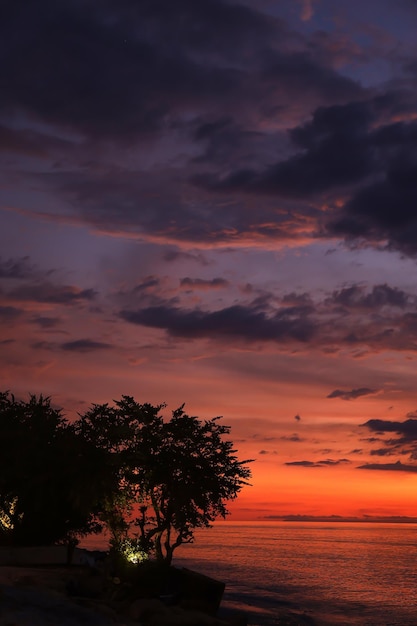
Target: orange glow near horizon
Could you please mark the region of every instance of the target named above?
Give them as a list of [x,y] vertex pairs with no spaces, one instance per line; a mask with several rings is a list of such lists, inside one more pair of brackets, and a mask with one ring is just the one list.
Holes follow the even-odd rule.
[[110,403],[126,394],[143,403],[167,404],[164,415],[184,404],[186,412],[202,419],[223,416],[240,459],[254,459],[252,484],[230,506],[234,518],[259,519],[274,515],[415,515],[417,511],[417,338],[416,85],[415,2],[369,2],[360,20],[356,2],[252,0],[184,1],[177,16],[174,2],[109,2],[105,16],[99,2],[45,2],[45,10],[18,11],[19,3],[7,2],[5,47],[11,42],[0,128],[0,370],[1,388],[26,399],[30,393],[48,395],[70,420],[93,404]]

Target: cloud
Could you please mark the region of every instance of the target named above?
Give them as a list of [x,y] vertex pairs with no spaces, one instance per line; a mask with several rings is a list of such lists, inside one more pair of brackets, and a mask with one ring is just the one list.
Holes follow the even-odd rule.
[[386,284],[381,284],[373,286],[371,290],[367,291],[365,286],[356,284],[331,293],[331,297],[327,299],[328,304],[332,304],[339,305],[346,309],[378,310],[385,306],[397,307],[403,309],[415,299],[405,292],[397,288],[393,288]]
[[71,142],[58,138],[52,137],[45,133],[38,132],[32,129],[22,129],[8,128],[7,126],[0,124],[0,152],[8,152],[31,157],[47,158],[49,154],[62,150],[71,151],[72,147]]
[[0,279],[31,279],[37,273],[34,265],[30,263],[30,258],[26,256],[20,258],[4,260],[0,259]]
[[393,451],[392,449],[388,448],[378,448],[380,449],[375,449],[370,451],[370,455],[373,456],[391,456],[395,454],[399,454],[397,450]]
[[356,399],[360,397],[377,393],[378,390],[364,387],[362,388],[358,388],[347,391],[337,389],[333,391],[325,397],[330,398],[340,398],[347,401]]
[[110,349],[113,348],[111,344],[96,341],[88,339],[81,339],[77,340],[71,341],[64,343],[60,346],[62,350],[72,352],[81,352],[79,353],[98,351]]
[[95,299],[98,292],[91,288],[87,289],[79,289],[78,287],[70,285],[57,285],[45,282],[43,283],[23,285],[10,291],[8,295],[14,299],[22,301],[29,301],[59,304],[72,304],[84,301],[91,301]]
[[[58,6],[41,0],[23,13],[11,2],[2,17],[0,55],[5,73],[0,132],[5,150],[32,157],[36,162],[22,168],[7,160],[6,183],[11,172],[22,190],[29,184],[37,192],[33,197],[33,214],[49,219],[43,208],[46,195],[60,196],[60,213],[51,210],[49,218],[86,223],[101,232],[115,232],[153,241],[210,247],[230,244],[242,246],[338,237],[350,243],[384,246],[412,255],[417,254],[417,219],[414,214],[417,194],[415,149],[417,122],[409,119],[416,106],[413,59],[401,59],[407,71],[402,89],[367,90],[336,67],[370,61],[362,45],[340,44],[328,33],[294,32],[285,20],[262,11],[263,7],[218,0],[180,0],[175,10],[171,1],[111,3],[106,0],[103,6],[63,0]],[[363,306],[376,307],[381,297],[388,306],[402,306],[400,294],[379,290]],[[310,20],[314,12],[314,0],[302,0],[301,18]],[[50,159],[48,168],[36,159]]]
[[[378,456],[408,455],[410,460],[417,459],[417,419],[410,418],[402,422],[389,420],[375,419],[368,420],[362,426],[381,436],[378,438],[373,438],[367,439],[371,443],[377,442],[383,444],[383,448],[379,447],[370,451],[370,455]],[[397,434],[396,439],[385,435],[393,433]]]
[[389,248],[399,250],[414,257],[417,251],[415,236],[417,229],[417,222],[414,209],[417,198],[417,167],[415,153],[415,145],[417,138],[417,122],[400,122],[383,126],[369,134],[369,144],[379,156],[379,165],[375,170],[375,174],[379,169],[379,175],[376,180],[371,180],[356,190],[346,202],[340,216],[329,221],[328,228],[333,235],[343,235],[349,239],[360,239],[383,244]]
[[44,329],[47,329],[54,328],[62,321],[61,319],[56,317],[40,316],[36,316],[30,319],[30,321]]
[[317,109],[311,121],[290,131],[291,138],[299,150],[296,154],[273,165],[262,171],[257,171],[248,169],[237,171],[218,181],[213,181],[212,188],[230,192],[239,190],[251,193],[277,195],[285,197],[304,198],[328,190],[363,180],[373,171],[373,153],[365,138],[372,116],[367,103],[352,102],[344,105],[336,105]]
[[374,432],[381,434],[393,432],[403,436],[403,441],[417,441],[417,419],[411,419],[411,418],[401,422],[384,420],[380,419],[372,419],[363,424],[363,426]]
[[189,310],[161,305],[135,310],[124,309],[120,313],[120,317],[126,321],[132,323],[166,330],[170,335],[188,338],[201,338],[208,337],[218,339],[226,337],[244,339],[248,341],[273,341],[282,342],[291,341],[307,342],[314,336],[315,330],[314,324],[309,318],[310,310],[300,309],[283,309],[269,316],[264,312],[258,310],[256,306],[235,305],[215,311],[204,311],[199,309]]
[[352,462],[345,458],[337,460],[329,459],[317,461],[300,461],[286,462],[285,465],[294,466],[298,466],[315,468],[320,467],[326,467],[342,465],[350,464]]
[[[234,298],[232,306],[227,304],[229,292],[236,286],[229,282],[216,310],[211,310],[209,302],[193,307],[181,294],[197,287],[207,291],[224,286],[223,279],[188,279],[183,282],[183,290],[178,291],[177,286],[166,281],[145,280],[133,290],[123,292],[123,304],[118,316],[127,322],[150,327],[163,329],[172,336],[191,338],[223,339],[286,343],[292,342],[308,344],[324,351],[336,351],[342,346],[349,350],[364,348],[375,352],[383,350],[417,350],[417,315],[415,311],[415,299],[399,289],[385,285],[378,285],[373,288],[356,290],[356,285],[349,289],[349,293],[360,294],[360,299],[366,302],[367,309],[358,304],[356,297],[340,291],[336,292],[336,297],[324,297],[321,301],[303,293],[299,299],[293,295],[280,297],[273,291],[260,290],[258,297],[250,301],[245,299],[256,294],[253,289],[237,287],[242,298],[240,302]],[[349,390],[335,389],[327,397],[349,400],[380,392],[377,388],[362,387]],[[351,303],[341,309],[340,300]],[[351,306],[352,298],[356,304]],[[141,298],[135,296],[140,292]]]
[[[311,210],[311,198],[325,198],[329,209],[321,219],[317,218],[317,235],[343,237],[350,241],[366,241],[370,244],[381,244],[413,256],[417,251],[416,240],[417,222],[413,208],[417,198],[417,168],[414,148],[417,137],[417,121],[388,122],[401,105],[406,106],[399,93],[389,93],[384,96],[319,107],[315,111],[311,120],[293,128],[289,132],[294,149],[292,154],[264,167],[244,166],[225,173],[198,175],[192,180],[202,188],[224,194],[251,194],[299,200],[298,215],[315,218]],[[346,199],[339,210],[332,200],[336,202],[338,190]],[[310,211],[303,201],[310,198]]]
[[322,467],[321,465],[315,462],[304,460],[305,461],[300,461],[286,462],[285,465],[292,466],[311,467]]
[[1,319],[5,322],[9,322],[15,320],[21,316],[23,312],[19,309],[15,307],[9,306],[0,306],[0,319]]
[[149,276],[136,286],[135,287],[135,291],[140,291],[159,286],[161,281],[158,277],[153,276]]
[[194,253],[178,250],[171,249],[164,253],[163,257],[166,262],[184,261],[182,260],[194,262],[202,266],[206,266],[209,265],[209,262],[202,253]]
[[[49,218],[86,222],[98,230],[169,242],[199,242],[200,246],[232,242],[241,245],[243,238],[258,243],[260,237],[273,241],[299,237],[299,227],[306,224],[312,213],[322,215],[308,203],[290,215],[277,211],[275,200],[243,202],[239,194],[232,199],[224,189],[218,195],[210,183],[205,193],[196,181],[218,180],[229,171],[232,179],[243,179],[246,170],[259,179],[255,190],[281,189],[292,198],[301,180],[305,180],[304,198],[308,198],[311,189],[324,189],[325,167],[316,154],[307,154],[295,135],[292,141],[300,150],[294,157],[284,127],[304,121],[324,102],[346,103],[364,96],[362,86],[333,68],[331,51],[320,55],[320,41],[312,45],[311,36],[293,32],[284,20],[263,12],[259,7],[219,0],[181,0],[175,11],[170,0],[153,3],[127,1],[117,4],[106,1],[104,6],[62,0],[59,8],[46,0],[39,0],[36,11],[30,6],[24,14],[11,3],[2,18],[0,59],[5,70],[5,87],[0,105],[4,149],[50,160],[51,168],[34,166],[29,174],[8,164],[20,182],[33,184],[40,193],[59,195],[61,215],[51,210]],[[338,167],[339,177],[360,162],[346,151],[345,167]],[[23,128],[16,129],[15,117],[10,112],[21,115]],[[42,200],[42,219],[48,219]],[[311,15],[309,2],[303,15]],[[32,212],[41,216],[39,205]],[[252,185],[245,185],[244,194]]]
[[[304,83],[307,88],[327,95],[335,91],[347,94],[353,91],[354,82],[315,62],[311,55],[279,49],[277,42],[287,40],[283,21],[271,18],[253,8],[220,0],[182,0],[175,8],[169,0],[147,3],[127,1],[116,5],[108,2],[100,7],[94,3],[82,4],[65,0],[58,7],[44,0],[40,1],[36,11],[29,6],[24,16],[13,4],[9,6],[2,19],[2,52],[13,50],[5,71],[5,86],[2,101],[5,108],[18,107],[27,114],[52,124],[71,128],[90,136],[105,136],[130,141],[134,135],[156,132],[186,108],[191,112],[207,107],[214,99],[218,108],[235,113],[237,101],[255,103],[259,90],[264,98],[270,94],[273,81],[299,94]],[[29,61],[25,51],[33,40],[38,43],[32,47]],[[54,94],[43,86],[54,85]],[[12,80],[14,75],[19,75],[19,82]]]
[[182,288],[207,290],[214,289],[219,289],[226,288],[230,285],[229,281],[219,277],[214,278],[210,280],[201,279],[197,278],[193,279],[193,278],[186,277],[180,280],[180,285]]
[[370,470],[385,471],[397,471],[413,473],[417,473],[417,465],[412,465],[402,464],[399,460],[395,463],[379,464],[366,464],[358,467],[358,469]]
[[284,441],[294,442],[298,442],[302,441],[302,440],[298,434],[294,434],[290,436],[282,436],[280,439]]

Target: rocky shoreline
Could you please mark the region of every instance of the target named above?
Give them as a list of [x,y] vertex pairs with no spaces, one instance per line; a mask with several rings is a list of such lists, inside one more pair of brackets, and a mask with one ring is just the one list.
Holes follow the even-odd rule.
[[[0,565],[0,626],[162,626],[250,626],[260,624],[255,616],[220,602],[222,594],[213,600],[212,592],[210,602],[202,602],[201,586],[203,577],[197,573],[187,574],[188,591],[178,603],[169,597],[136,597],[131,588],[116,577],[111,577],[107,571],[86,565],[65,566],[56,564],[31,566],[20,564],[16,565]],[[279,605],[274,616],[274,625],[279,626],[315,626],[314,620],[308,614]]]

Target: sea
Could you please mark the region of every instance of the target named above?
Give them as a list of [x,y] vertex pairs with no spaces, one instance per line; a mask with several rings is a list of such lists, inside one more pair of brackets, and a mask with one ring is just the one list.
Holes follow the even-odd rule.
[[238,522],[227,521],[215,523],[211,529],[200,529],[195,534],[195,543],[182,545],[174,555],[174,565],[193,569],[226,583],[224,602],[226,606],[245,611],[251,626],[272,626],[277,623],[277,613],[284,608],[312,618],[317,626],[417,626],[417,524],[342,522]]

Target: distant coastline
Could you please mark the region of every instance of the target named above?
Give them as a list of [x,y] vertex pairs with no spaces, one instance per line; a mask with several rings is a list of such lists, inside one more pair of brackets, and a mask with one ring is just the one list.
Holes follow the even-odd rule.
[[262,517],[260,521],[275,521],[298,522],[332,522],[379,523],[398,523],[400,524],[417,523],[417,517],[399,516],[373,516],[369,515],[361,517],[355,516],[343,516],[335,515],[325,516],[299,515],[295,514],[293,515],[273,515]]

